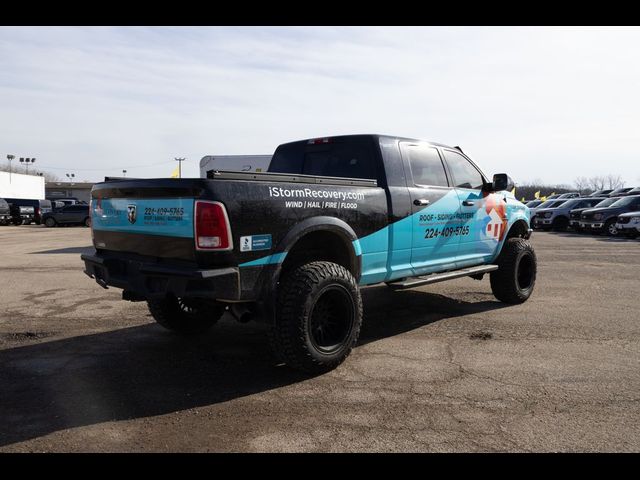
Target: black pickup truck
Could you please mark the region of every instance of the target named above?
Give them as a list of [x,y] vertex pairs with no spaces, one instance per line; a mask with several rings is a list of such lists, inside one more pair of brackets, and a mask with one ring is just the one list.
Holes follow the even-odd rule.
[[166,328],[183,333],[205,332],[228,309],[240,321],[256,318],[267,320],[274,352],[290,366],[306,371],[327,371],[344,361],[358,338],[362,320],[360,286],[383,283],[398,290],[466,276],[478,279],[489,272],[493,294],[504,303],[524,303],[533,291],[537,269],[535,253],[527,240],[530,235],[529,210],[510,193],[513,183],[506,174],[496,174],[491,182],[459,148],[407,138],[373,135],[352,135],[298,141],[277,147],[267,173],[209,171],[207,179],[172,179],[120,180],[96,184],[91,191],[92,235],[96,253],[82,256],[86,273],[104,287],[122,288],[124,300],[146,301],[153,317]]
[[4,199],[0,197],[0,225],[7,225],[11,222],[12,218],[11,213],[11,209],[9,203]]

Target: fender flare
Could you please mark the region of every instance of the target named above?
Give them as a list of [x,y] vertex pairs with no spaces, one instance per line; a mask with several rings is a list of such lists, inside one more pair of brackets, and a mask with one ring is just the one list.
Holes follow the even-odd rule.
[[[350,262],[350,270],[358,282],[361,274],[361,257],[355,248],[354,243],[358,238],[354,230],[344,221],[334,217],[324,216],[316,216],[304,220],[298,223],[290,229],[277,245],[273,252],[283,253],[287,254],[297,243],[302,238],[311,233],[320,231],[333,233],[341,238],[347,250]],[[281,274],[284,262],[272,265],[269,281],[265,282],[266,288],[263,292],[263,298],[268,298],[275,291]]]

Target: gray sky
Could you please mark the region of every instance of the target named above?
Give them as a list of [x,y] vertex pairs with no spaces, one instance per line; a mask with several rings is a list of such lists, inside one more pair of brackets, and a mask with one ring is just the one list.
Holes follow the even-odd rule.
[[383,133],[420,138],[460,146],[489,173],[508,172],[518,183],[538,178],[548,183],[571,183],[576,176],[621,174],[628,186],[640,184],[640,28],[381,28],[349,27],[253,28],[5,28],[0,30],[0,162],[8,154],[36,157],[38,166],[61,176],[73,171],[79,179],[100,180],[106,175],[119,175],[124,166],[131,176],[168,176],[175,167],[175,156],[184,156],[183,176],[198,176],[198,159],[207,154],[271,154],[278,144],[302,138],[352,133]]

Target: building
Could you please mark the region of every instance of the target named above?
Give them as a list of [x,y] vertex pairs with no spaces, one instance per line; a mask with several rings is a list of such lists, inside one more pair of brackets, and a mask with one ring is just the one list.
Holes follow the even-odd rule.
[[92,182],[46,182],[45,187],[46,199],[67,198],[74,197],[81,201],[90,202],[90,193],[94,183]]
[[45,182],[43,177],[34,175],[26,175],[13,172],[0,172],[0,198],[6,198],[27,199],[40,200],[45,198]]

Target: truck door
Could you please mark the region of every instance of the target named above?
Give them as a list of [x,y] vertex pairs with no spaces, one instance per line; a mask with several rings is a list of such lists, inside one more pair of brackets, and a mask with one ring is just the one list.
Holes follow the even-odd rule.
[[407,177],[407,183],[412,203],[411,227],[412,238],[411,264],[415,275],[448,270],[456,268],[455,259],[457,255],[458,239],[450,227],[460,206],[457,194],[450,184],[438,149],[427,144],[402,142],[400,146]]
[[493,258],[501,241],[506,234],[507,221],[505,196],[499,193],[490,194],[482,191],[485,180],[478,168],[459,152],[451,149],[443,149],[443,153],[460,202],[460,225],[464,226],[464,232],[458,237],[459,249],[457,262],[459,268],[485,263]]

